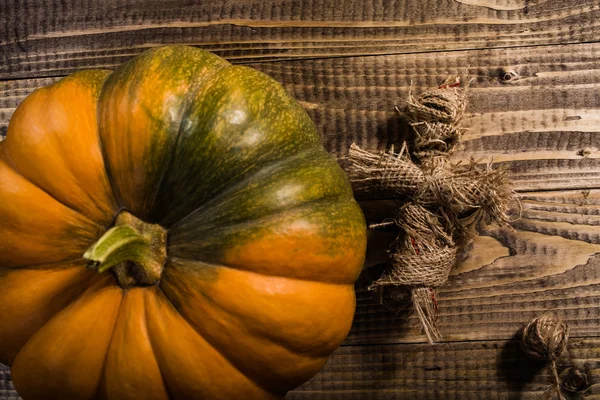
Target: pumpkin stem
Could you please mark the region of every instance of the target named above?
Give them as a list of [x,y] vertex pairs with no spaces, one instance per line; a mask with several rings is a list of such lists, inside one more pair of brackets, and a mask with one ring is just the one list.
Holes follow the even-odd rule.
[[155,284],[160,280],[166,259],[166,243],[167,231],[159,225],[145,223],[128,212],[122,211],[117,217],[113,226],[93,245],[83,255],[84,259],[88,260],[88,267],[96,269],[100,274],[112,268],[120,284],[124,288],[135,286],[146,286]]

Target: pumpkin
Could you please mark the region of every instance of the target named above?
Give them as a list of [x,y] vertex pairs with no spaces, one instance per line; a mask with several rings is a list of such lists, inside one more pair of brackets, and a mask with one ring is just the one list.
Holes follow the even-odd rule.
[[215,54],[184,46],[164,46],[143,53],[113,71],[97,70],[80,71],[29,95],[15,111],[0,150],[0,362],[11,365],[14,386],[25,399],[277,399],[315,374],[348,334],[355,307],[353,284],[362,268],[366,244],[365,221],[344,172],[323,148],[309,115],[271,77],[247,67],[233,66]]

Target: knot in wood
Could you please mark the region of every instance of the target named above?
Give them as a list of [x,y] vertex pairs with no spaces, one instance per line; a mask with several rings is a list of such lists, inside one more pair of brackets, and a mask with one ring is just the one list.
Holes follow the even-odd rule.
[[585,391],[589,386],[588,378],[586,372],[579,368],[573,367],[569,367],[564,370],[560,377],[561,377],[562,387],[569,392],[576,393]]

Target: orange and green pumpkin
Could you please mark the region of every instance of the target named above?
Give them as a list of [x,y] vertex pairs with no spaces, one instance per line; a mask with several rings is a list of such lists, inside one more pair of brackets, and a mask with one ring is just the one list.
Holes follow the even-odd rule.
[[364,218],[341,168],[323,148],[309,116],[273,79],[250,68],[230,64],[210,53],[182,45],[151,49],[113,71],[95,70],[76,73],[29,95],[14,113],[0,152],[0,362],[11,365],[14,385],[24,399],[276,399],[314,375],[349,332],[355,306],[354,283],[363,265],[366,242]]

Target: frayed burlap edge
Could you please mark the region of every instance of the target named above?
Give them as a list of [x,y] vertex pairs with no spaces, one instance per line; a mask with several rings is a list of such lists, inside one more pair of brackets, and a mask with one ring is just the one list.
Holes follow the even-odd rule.
[[509,224],[514,218],[510,211],[516,207],[520,211],[519,197],[511,188],[507,171],[503,169],[494,169],[491,162],[482,167],[473,160],[467,165],[451,163],[449,158],[458,145],[464,130],[459,125],[466,107],[465,91],[469,81],[461,88],[456,84],[461,78],[454,78],[448,80],[438,88],[427,91],[417,97],[409,93],[406,108],[401,111],[415,133],[410,153],[405,142],[397,153],[393,147],[388,151],[367,151],[354,144],[350,147],[348,156],[349,164],[346,170],[356,192],[374,192],[383,197],[397,197],[406,199],[406,203],[390,221],[371,225],[371,227],[394,224],[399,228],[400,234],[389,250],[390,266],[368,289],[379,292],[380,298],[384,299],[383,292],[387,289],[409,288],[415,312],[420,321],[428,341],[432,343],[441,339],[441,335],[436,325],[437,305],[435,289],[446,282],[460,250],[470,239],[466,230],[460,222],[460,217],[476,211],[482,212],[499,224]]

